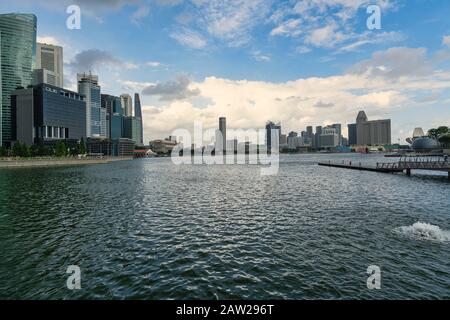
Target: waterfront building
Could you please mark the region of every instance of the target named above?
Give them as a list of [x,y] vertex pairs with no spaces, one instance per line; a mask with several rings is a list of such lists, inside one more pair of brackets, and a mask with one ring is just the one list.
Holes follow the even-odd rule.
[[88,138],[86,142],[87,149],[88,153],[93,154],[101,154],[105,156],[117,156],[122,157],[126,156],[129,157],[134,155],[135,144],[132,140],[124,138],[116,139],[92,138]]
[[[226,135],[226,118],[224,117],[220,117],[219,120],[219,130],[222,136],[222,141],[221,146],[223,151],[226,151],[226,145],[227,147],[226,140],[227,142]],[[217,143],[217,140],[216,141]]]
[[309,139],[310,143],[310,147],[314,147],[315,145],[315,136],[313,132],[313,127],[311,126],[307,126],[306,129],[307,135]]
[[121,101],[120,97],[112,96],[113,95],[101,94],[101,102],[102,106],[106,111],[107,133],[107,137],[111,139],[119,139],[123,137],[123,110]]
[[140,119],[139,121],[136,117],[129,116],[125,116],[124,118],[123,116],[123,137],[126,138],[130,139],[136,143],[134,144],[139,144],[140,139],[139,124]]
[[14,111],[15,127],[15,135],[16,140],[31,145],[35,143],[36,137],[47,143],[51,143],[57,140],[79,140],[86,137],[86,104],[84,96],[72,91],[46,84],[40,84],[38,85],[16,90],[12,92],[11,97],[12,107]]
[[238,148],[238,140],[236,139],[232,139],[234,140],[227,140],[226,145],[226,150],[231,152],[233,153],[237,152]]
[[143,138],[143,124],[142,109],[140,99],[140,97],[138,93],[135,93],[135,101],[134,109],[135,107],[134,114],[134,115],[137,119],[138,125],[138,129],[139,141],[137,141],[137,144],[142,146],[144,145]]
[[348,139],[344,137],[342,137],[342,146],[346,146],[345,147],[349,146]]
[[[272,130],[274,130],[278,131],[278,139],[280,139],[281,133],[281,126],[279,123],[275,123],[271,121],[268,121],[265,126],[266,132],[265,143],[266,141],[267,150],[271,152],[272,150],[272,138],[271,134]],[[278,151],[280,150],[275,150]]]
[[[151,150],[156,153],[159,154],[166,154],[170,153],[177,144],[177,142],[176,141],[172,141],[168,139],[160,140],[162,139],[158,139],[156,140],[150,141],[149,145]],[[194,150],[196,146],[192,145],[193,149],[191,150]]]
[[122,106],[124,110],[124,116],[128,117],[132,117],[133,116],[132,112],[133,108],[132,97],[128,94],[123,94],[119,97],[121,98]]
[[356,144],[362,146],[366,145],[375,146],[380,145],[391,144],[391,119],[377,120],[369,121],[364,111],[359,111],[356,121]]
[[25,88],[32,84],[32,71],[35,65],[36,51],[36,29],[37,19],[34,14],[24,14],[13,13],[9,14],[0,14],[0,115],[0,146],[4,145],[9,146],[13,140],[14,122],[12,118],[11,99],[11,94],[16,88],[21,87]]
[[85,96],[86,102],[86,110],[85,114],[86,118],[86,133],[87,137],[100,137],[105,138],[107,137],[106,126],[106,110],[102,108],[101,101],[101,89],[98,83],[98,76],[84,73],[84,74],[77,74],[78,86],[78,92]]
[[288,149],[293,150],[298,148],[304,146],[303,142],[303,138],[302,136],[298,136],[298,133],[293,131],[289,133],[287,139],[287,145]]
[[352,146],[357,144],[357,137],[356,124],[348,124],[348,145]]
[[328,127],[334,128],[338,136],[338,146],[342,146],[342,125],[340,124],[333,124],[330,126]]
[[320,147],[323,148],[334,148],[340,146],[340,134],[338,133],[338,129],[332,126],[327,126],[322,129],[319,139],[320,139]]
[[287,147],[287,135],[285,134],[280,134],[280,139],[279,143],[280,149],[288,148]]
[[34,84],[46,83],[57,87],[64,88],[63,61],[63,48],[59,46],[41,43],[37,43],[36,56],[36,64],[34,72],[33,70],[34,78]]
[[315,148],[319,148],[321,147],[320,142],[320,136],[322,133],[322,126],[316,126],[315,141]]

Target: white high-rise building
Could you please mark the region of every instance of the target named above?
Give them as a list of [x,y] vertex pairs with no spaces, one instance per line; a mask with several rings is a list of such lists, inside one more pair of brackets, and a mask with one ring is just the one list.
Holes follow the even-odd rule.
[[36,54],[36,64],[34,72],[34,81],[36,84],[40,83],[44,83],[56,86],[62,88],[64,87],[63,60],[63,48],[59,46],[41,43],[37,43]]
[[122,106],[124,110],[124,116],[128,117],[132,117],[133,115],[133,106],[132,97],[128,94],[123,94],[120,96],[121,100]]
[[106,109],[101,107],[101,89],[98,83],[98,76],[89,74],[77,74],[78,86],[78,93],[83,94],[86,98],[86,136],[99,138],[100,137],[107,137],[106,122]]

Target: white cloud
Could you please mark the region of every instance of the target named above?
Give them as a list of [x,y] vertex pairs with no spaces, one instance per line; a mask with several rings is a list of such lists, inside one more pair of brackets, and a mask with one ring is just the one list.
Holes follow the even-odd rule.
[[195,8],[192,13],[196,18],[190,20],[192,28],[197,28],[214,39],[218,40],[230,47],[238,47],[246,44],[252,39],[252,32],[255,27],[264,22],[264,19],[269,15],[273,0],[230,0],[226,1],[220,0],[192,0]]
[[155,61],[149,61],[145,63],[146,66],[154,68],[160,67],[162,65],[161,62]]
[[446,35],[448,36],[444,36],[443,39],[443,44],[449,47],[450,49],[450,35]]
[[389,32],[373,33],[367,32],[361,35],[358,35],[358,37],[355,41],[340,48],[339,49],[340,52],[356,51],[363,46],[370,44],[384,44],[388,43],[399,42],[404,40],[407,38],[402,33],[393,31]]
[[335,22],[331,22],[331,23],[323,27],[311,30],[305,38],[305,43],[317,47],[333,47],[337,43],[345,40],[347,36],[342,33],[342,32],[338,30],[339,26]]
[[289,5],[281,5],[272,15],[269,21],[276,24],[269,35],[274,36],[281,36],[298,37],[302,42],[310,47],[333,49],[337,47],[342,47],[342,51],[353,51],[367,44],[387,42],[400,41],[402,37],[396,32],[371,33],[365,32],[361,33],[356,31],[357,10],[365,9],[368,5],[377,4],[382,8],[383,12],[394,9],[396,0],[377,0],[373,1],[363,0],[304,0],[302,1],[294,1]]
[[37,36],[37,42],[42,43],[54,45],[59,46],[63,45],[62,44],[57,38],[52,36],[47,35],[45,36]]
[[179,32],[175,32],[170,35],[173,38],[178,42],[183,45],[194,49],[201,49],[205,47],[207,43],[207,42],[202,36],[202,35],[195,31],[185,28]]
[[301,22],[301,19],[289,19],[279,25],[270,32],[270,35],[274,36],[281,35],[295,37],[301,34],[301,30],[300,26]]
[[370,60],[362,61],[356,64],[351,68],[351,72],[359,74],[364,74],[370,77],[383,77],[391,79],[396,79],[403,77],[423,76],[431,73],[432,69],[432,64],[427,58],[427,50],[424,48],[417,48],[397,47],[388,49],[389,50],[375,52]]
[[140,20],[148,16],[150,12],[150,8],[149,6],[144,4],[144,5],[139,6],[136,11],[132,14],[131,19],[131,21],[135,24],[139,24]]
[[[331,121],[346,124],[353,121],[359,109],[365,109],[370,118],[389,117],[396,109],[430,106],[430,101],[424,101],[423,97],[439,91],[450,89],[450,72],[436,71],[430,68],[426,50],[419,48],[393,48],[373,54],[372,59],[358,63],[349,72],[339,75],[324,77],[313,77],[278,83],[261,81],[235,80],[213,77],[208,77],[201,81],[191,82],[187,85],[163,86],[177,89],[174,95],[195,89],[208,103],[200,107],[196,104],[195,99],[167,99],[160,105],[146,104],[148,112],[144,112],[147,134],[154,138],[166,136],[179,127],[191,130],[194,121],[202,121],[205,128],[216,128],[218,116],[226,116],[229,128],[262,128],[267,120],[281,121],[283,132],[303,130],[306,125],[324,125]],[[434,95],[436,99],[435,103],[442,103],[441,99],[447,98]],[[168,90],[160,90],[159,93],[167,94]],[[399,136],[400,132],[393,132],[393,136]],[[417,67],[421,65],[425,65],[424,70]],[[169,90],[171,96],[174,90]]]
[[306,46],[302,46],[304,45],[300,46],[296,48],[296,52],[300,54],[304,54],[308,53],[312,51],[312,49]]
[[152,84],[146,87],[142,91],[143,95],[154,96],[158,96],[160,101],[165,101],[182,100],[191,98],[200,94],[200,90],[197,88],[191,86],[191,81],[187,75],[179,75],[175,80],[171,81],[163,82],[159,82],[155,84]]
[[95,49],[88,49],[90,50],[85,50],[76,54],[72,60],[66,65],[74,72],[87,72],[91,70],[94,71],[99,71],[99,68],[104,67],[116,68],[135,69],[139,67],[134,63],[120,60],[107,51]]
[[165,6],[175,6],[180,4],[184,1],[182,0],[156,0],[156,2],[158,5]]
[[255,60],[262,62],[267,62],[271,61],[271,57],[265,54],[261,53],[261,51],[257,50],[254,51],[252,51],[251,54]]

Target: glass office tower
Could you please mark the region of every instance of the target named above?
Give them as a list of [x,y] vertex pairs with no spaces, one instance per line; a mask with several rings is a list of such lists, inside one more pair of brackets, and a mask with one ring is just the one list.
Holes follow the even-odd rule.
[[86,133],[87,137],[94,138],[106,138],[106,110],[101,108],[101,89],[98,83],[98,76],[90,74],[77,74],[78,84],[78,92],[86,97]]
[[1,85],[0,100],[0,145],[10,146],[14,139],[14,125],[15,121],[12,118],[11,102],[10,95],[17,87],[26,87],[32,84],[32,71],[35,67],[36,45],[36,33],[37,19],[35,15],[31,14],[22,14],[13,13],[9,14],[0,14],[0,81]]
[[140,97],[138,93],[135,93],[135,101],[134,99],[135,105],[135,116],[138,120],[138,129],[139,141],[136,142],[140,145],[143,145],[143,125],[142,110],[141,106]]

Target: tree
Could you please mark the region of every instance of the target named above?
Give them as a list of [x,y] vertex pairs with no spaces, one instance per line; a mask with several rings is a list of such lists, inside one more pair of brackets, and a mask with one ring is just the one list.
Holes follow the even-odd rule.
[[428,132],[428,136],[437,140],[441,135],[449,133],[449,128],[445,126],[439,126],[441,127],[430,129]]
[[49,156],[53,154],[53,152],[50,147],[45,146],[42,139],[40,138],[36,138],[35,143],[36,148],[32,148],[36,150],[36,156]]
[[83,155],[87,153],[87,148],[83,137],[82,137],[79,144],[79,154]]
[[444,148],[450,148],[450,132],[445,134],[444,134],[440,136],[439,135],[438,141],[442,144]]
[[67,155],[67,148],[65,142],[61,140],[58,140],[55,146],[55,155],[58,157],[63,157]]
[[7,149],[5,147],[1,146],[0,147],[0,157],[6,157],[7,155]]
[[12,155],[16,157],[30,157],[31,153],[29,147],[24,143],[19,142],[21,141],[16,141],[16,142],[13,147],[12,151]]

